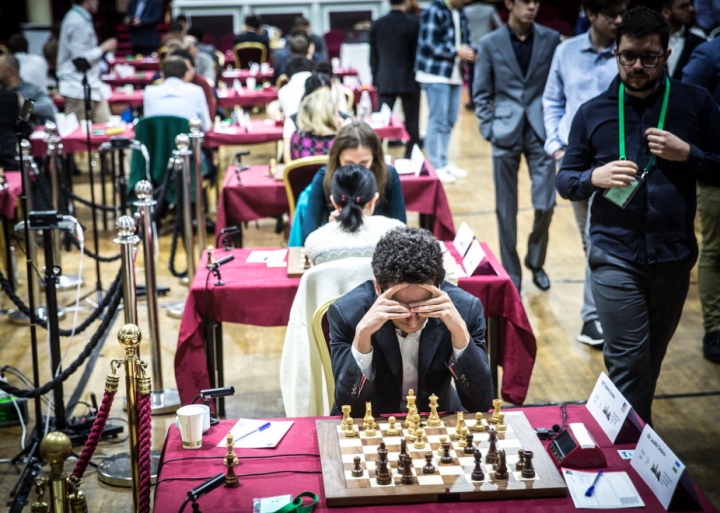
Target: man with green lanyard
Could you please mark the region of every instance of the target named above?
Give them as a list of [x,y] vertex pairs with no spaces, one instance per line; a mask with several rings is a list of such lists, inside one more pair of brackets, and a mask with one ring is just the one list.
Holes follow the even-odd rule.
[[58,45],[57,68],[60,94],[65,98],[65,114],[75,113],[79,120],[85,119],[83,87],[83,75],[76,65],[76,59],[85,59],[90,66],[86,73],[90,88],[91,106],[90,116],[93,123],[107,123],[110,114],[107,100],[103,98],[100,78],[99,61],[106,53],[115,51],[118,42],[112,37],[99,45],[91,16],[97,12],[99,0],[74,0],[74,4],[62,20]]
[[667,78],[665,65],[670,54],[668,26],[659,14],[642,6],[626,12],[618,29],[615,53],[619,72],[607,91],[583,105],[574,118],[564,159],[555,185],[563,197],[573,200],[590,199],[590,238],[592,245],[588,258],[593,294],[605,334],[604,357],[610,378],[646,422],[651,422],[651,407],[657,381],[668,344],[678,324],[688,289],[690,273],[698,254],[694,230],[697,179],[709,184],[720,184],[720,114],[708,91]]

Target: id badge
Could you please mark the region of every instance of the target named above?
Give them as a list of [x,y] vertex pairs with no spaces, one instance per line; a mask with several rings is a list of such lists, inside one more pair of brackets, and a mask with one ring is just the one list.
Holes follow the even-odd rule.
[[634,181],[625,187],[616,187],[607,189],[603,194],[604,197],[623,209],[628,205],[636,193],[639,187],[645,181],[645,172]]

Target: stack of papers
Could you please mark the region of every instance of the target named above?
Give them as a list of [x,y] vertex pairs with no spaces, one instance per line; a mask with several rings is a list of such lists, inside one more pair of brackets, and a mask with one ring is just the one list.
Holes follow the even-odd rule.
[[[274,421],[270,422],[262,420],[250,419],[240,419],[230,431],[233,435],[233,440],[234,447],[250,449],[255,448],[273,448],[277,446],[293,424],[293,421]],[[224,435],[217,447],[227,447],[226,439]],[[261,430],[260,428],[266,424],[271,424],[266,428]]]

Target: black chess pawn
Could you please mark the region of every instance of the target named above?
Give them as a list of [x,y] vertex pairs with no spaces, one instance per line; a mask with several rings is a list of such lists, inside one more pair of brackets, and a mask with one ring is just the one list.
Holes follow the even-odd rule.
[[524,450],[524,467],[521,474],[522,478],[530,479],[534,478],[536,474],[534,469],[532,460],[533,460],[533,451]]
[[378,457],[375,461],[377,467],[379,465],[380,461],[384,459],[387,460],[388,451],[384,442],[381,442],[377,450]]
[[518,453],[518,460],[516,463],[516,471],[522,471],[524,467],[524,450],[519,448]]
[[474,437],[474,435],[470,432],[468,432],[465,437],[466,441],[466,445],[463,450],[464,454],[474,454],[475,450],[474,441],[473,443]]
[[400,452],[398,456],[397,470],[401,473],[403,472],[404,462],[404,457],[406,456],[409,458],[407,451],[407,443],[405,438],[401,438],[400,445]]
[[401,484],[415,484],[415,478],[412,472],[412,463],[410,457],[406,454],[403,458],[403,468],[401,480]]
[[483,481],[485,476],[483,471],[481,467],[481,462],[482,456],[480,450],[476,449],[474,453],[475,466],[471,474],[471,479],[474,481]]
[[497,456],[497,461],[495,473],[495,480],[507,480],[509,476],[506,461],[506,455],[504,449],[499,449]]
[[443,450],[443,454],[440,460],[441,463],[445,464],[449,464],[453,463],[453,459],[451,455],[450,454],[450,443],[446,442],[442,444]]
[[378,485],[388,485],[392,483],[392,477],[389,469],[387,460],[381,460],[375,472],[375,478]]
[[435,466],[433,464],[433,454],[432,452],[428,452],[425,456],[426,463],[424,467],[423,468],[423,474],[434,474],[436,470]]
[[354,464],[354,468],[352,469],[351,473],[353,477],[360,477],[362,476],[364,472],[360,465],[361,460],[361,456],[355,456],[353,459]]

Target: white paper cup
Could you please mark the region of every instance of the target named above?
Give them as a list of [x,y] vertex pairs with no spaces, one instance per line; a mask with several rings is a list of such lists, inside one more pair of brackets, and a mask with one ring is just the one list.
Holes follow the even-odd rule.
[[334,69],[339,68],[340,66],[340,59],[336,57],[335,57],[331,59],[331,64]]
[[261,62],[260,68],[262,73],[268,73],[270,69],[270,66],[268,62],[263,62],[262,64]]
[[[204,409],[202,433],[205,434],[209,430],[210,426],[210,407],[206,405],[202,404],[203,405],[197,405]],[[180,429],[179,419],[176,415],[175,425],[177,429]]]
[[256,78],[252,77],[248,77],[246,80],[246,87],[250,90],[254,90],[256,86]]
[[192,450],[202,448],[203,421],[207,406],[201,405],[188,405],[182,407],[177,410],[177,420],[180,429],[183,448]]

